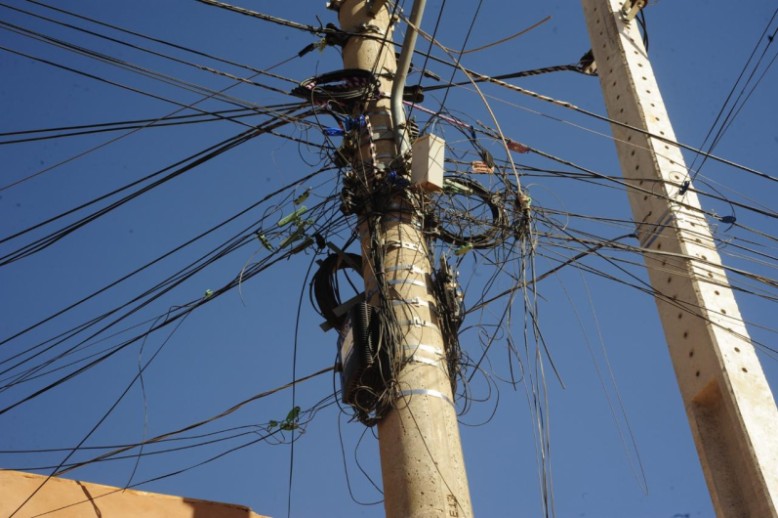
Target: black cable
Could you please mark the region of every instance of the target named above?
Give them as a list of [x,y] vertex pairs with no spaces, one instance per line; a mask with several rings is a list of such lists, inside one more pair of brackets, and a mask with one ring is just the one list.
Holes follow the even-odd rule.
[[[478,15],[483,4],[483,0],[479,0],[475,13],[470,21],[462,46],[453,65],[454,70],[450,79],[449,84],[453,81],[454,74],[461,68],[460,62],[465,48],[472,34]],[[443,98],[440,103],[440,107],[444,107],[451,88],[446,88]]]
[[[72,353],[82,346],[138,311],[226,255],[254,240],[254,233],[244,230],[221,246],[195,261],[184,269],[173,275],[129,301],[55,338],[59,340],[32,356],[6,369],[0,374],[4,374],[56,347],[112,315],[138,302],[138,304],[100,329],[56,357],[33,369],[26,372],[9,386],[20,383],[42,368]],[[277,249],[275,255],[267,255],[266,261],[244,271],[234,280],[198,303],[202,304],[235,287],[281,260],[299,252],[296,247],[283,250]],[[153,329],[126,342],[128,344],[139,339],[167,325],[167,321]],[[24,351],[29,352],[45,345],[55,339],[51,339]],[[188,307],[190,303],[177,306],[180,308]],[[125,344],[120,344],[115,348],[122,348]],[[11,359],[7,359],[0,363],[6,363]],[[18,353],[15,358],[24,353]],[[176,318],[182,316],[177,313]],[[174,321],[174,317],[167,320]]]
[[646,17],[645,13],[645,9],[640,9],[637,16],[637,20],[639,25],[642,30],[641,32],[642,36],[643,44],[647,53],[649,50],[649,37],[647,27]]
[[[115,355],[148,335],[176,322],[204,304],[211,302],[227,292],[271,266],[292,255],[293,251],[288,251],[276,257],[272,261],[247,271],[241,276],[232,280],[207,296],[176,307],[175,311],[169,312],[169,317],[142,334],[127,339],[113,347],[95,359],[22,398],[0,409],[0,415],[4,414],[9,411],[69,381]],[[108,324],[86,339],[81,342],[82,344],[111,327],[117,322],[136,312],[146,306],[159,297],[159,295],[153,298],[145,301],[120,319]],[[80,344],[77,344],[58,356],[60,358],[76,349]]]
[[60,127],[13,131],[0,133],[0,137],[31,135],[37,135],[49,133],[56,133],[51,135],[32,136],[13,140],[0,141],[0,145],[5,145],[76,136],[80,136],[108,132],[183,125],[249,117],[259,115],[255,110],[242,108],[215,111],[209,116],[203,113],[173,116],[166,116],[161,118],[132,120],[119,122],[86,124]]
[[145,193],[222,154],[246,142],[268,130],[272,130],[287,124],[289,120],[276,120],[272,119],[263,125],[236,135],[147,176],[58,215],[1,239],[0,244],[5,243],[51,223],[85,208],[152,179],[168,171],[173,171],[166,175],[134,191],[81,219],[15,250],[0,257],[0,267],[36,253],[50,246],[69,234]]
[[[214,113],[206,110],[202,110],[191,104],[186,104],[133,87],[120,83],[86,72],[42,58],[8,48],[0,45],[0,49],[13,54],[57,68],[70,72],[101,82],[155,99],[187,109],[193,109],[199,111],[204,114],[213,115]],[[247,127],[253,127],[250,125],[237,120],[232,121]],[[251,109],[251,103],[247,103]],[[226,117],[225,120],[231,120]]]
[[[582,73],[578,64],[571,64],[569,65],[562,65],[545,67],[491,76],[492,79],[502,80],[535,76],[550,73],[568,71]],[[478,83],[488,82],[490,80],[485,77],[473,77],[472,80],[465,80],[457,82],[451,82],[447,84],[423,86],[421,88],[423,92],[433,91],[458,86],[464,86],[471,85],[473,82]]]
[[283,26],[300,30],[318,35],[329,35],[327,34],[340,35],[339,31],[320,27],[316,27],[287,20],[248,9],[213,0],[194,0],[201,3],[212,6],[217,7],[262,20]]
[[[778,181],[778,177],[757,170],[715,155],[681,142],[672,140],[662,135],[655,134],[643,129],[584,109],[570,103],[557,100],[496,79],[487,75],[463,68],[469,74],[473,76],[474,80],[480,78],[487,82],[492,82],[498,85],[524,94],[539,100],[563,107],[601,121],[630,130],[668,144],[673,145],[704,156],[721,163],[770,181]],[[503,139],[498,135],[493,134],[495,138]]]
[[256,73],[293,83],[297,81],[269,72],[275,67],[265,70],[259,69],[212,55],[201,51],[196,50],[161,39],[153,37],[134,31],[130,30],[92,18],[59,8],[45,4],[35,0],[25,0],[29,3],[83,20],[127,34],[190,53],[251,71]]
[[142,373],[154,360],[162,350],[172,335],[180,326],[183,322],[183,318],[176,326],[170,336],[161,345],[157,350],[133,378],[110,407],[98,420],[75,447],[71,449],[61,462],[49,473],[36,489],[31,492],[21,503],[11,515],[12,516],[21,510],[50,480],[62,467],[78,450],[99,428],[112,413],[121,402],[142,375]]
[[[743,77],[747,71],[761,43],[767,35],[770,27],[778,14],[778,9],[776,9],[758,39],[751,53],[724,101],[715,119],[707,133],[700,148],[704,147],[719,122]],[[711,153],[721,139],[739,111],[735,112],[735,110],[741,97],[745,91],[773,41],[774,37],[768,37],[768,41],[761,55],[752,69],[751,73],[743,85],[741,92],[734,101],[707,149],[707,153]],[[692,172],[692,180],[696,177],[708,158],[708,154],[696,154],[689,168]],[[701,155],[703,157],[700,166],[695,170],[694,166]],[[754,88],[759,84],[757,83]]]
[[[315,177],[320,174],[329,170],[329,168],[322,168],[266,195],[258,201],[216,225],[204,231],[127,274],[62,309],[14,334],[0,341],[1,346],[54,319],[103,293],[178,252],[246,214],[279,194]],[[0,365],[6,363],[8,359],[0,361]]]
[[[0,21],[0,27],[10,31],[96,60],[185,90],[202,95],[207,95],[233,105],[241,107],[251,107],[251,102],[229,96],[220,91],[215,90],[162,73],[103,53],[34,31],[12,24]],[[208,67],[207,71],[223,76],[235,81],[261,87],[282,94],[287,94],[284,90],[226,73]],[[207,70],[202,67],[188,62],[180,61],[201,70]]]
[[[0,3],[0,6],[20,12],[39,19],[99,38],[119,45],[128,47],[135,50],[191,67],[235,80],[247,83],[279,93],[285,93],[284,90],[241,78],[225,72],[217,70],[213,68],[198,64],[133,44],[126,41],[105,35],[83,28],[24,10],[16,8]],[[16,26],[14,26],[27,32],[41,36],[50,39],[44,35]],[[62,42],[51,37],[51,41],[55,41]],[[264,71],[257,70],[255,73],[263,73]]]
[[290,388],[297,384],[305,382],[332,371],[334,367],[330,366],[275,388],[261,392],[244,400],[213,416],[146,440],[141,443],[120,447],[110,452],[98,456],[90,460],[77,463],[73,466],[55,475],[60,476],[77,468],[115,456],[135,448],[142,444],[148,445],[157,443],[175,436],[201,427],[233,414],[242,408],[251,403]]
[[290,94],[307,100],[316,105],[324,105],[343,114],[348,115],[352,114],[356,107],[372,99],[378,94],[379,82],[376,76],[370,71],[359,69],[343,69],[319,75],[302,81]]
[[310,285],[310,291],[318,312],[323,316],[330,327],[338,330],[342,328],[347,318],[347,313],[336,314],[335,309],[342,304],[339,293],[336,287],[336,280],[337,272],[343,269],[352,269],[362,275],[362,256],[351,253],[338,254],[334,253],[319,262],[319,268],[312,278]]
[[[502,239],[501,230],[506,228],[506,221],[502,206],[502,202],[497,195],[486,189],[479,183],[466,176],[458,175],[445,175],[444,180],[443,191],[434,197],[432,204],[433,213],[432,217],[439,238],[446,242],[462,246],[470,246],[477,249],[492,248]],[[458,203],[458,200],[475,200],[478,205],[485,206],[491,216],[489,221],[482,220],[482,213],[474,214],[473,206],[469,203]],[[477,225],[486,228],[481,232],[469,232],[468,228]]]

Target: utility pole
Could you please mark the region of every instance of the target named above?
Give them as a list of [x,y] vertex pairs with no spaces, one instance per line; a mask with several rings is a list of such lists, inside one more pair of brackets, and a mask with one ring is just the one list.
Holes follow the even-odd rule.
[[[389,11],[393,4],[382,0],[340,0],[330,2],[329,7],[338,11],[341,29],[349,36],[343,47],[343,68],[370,71],[379,82],[379,95],[368,103],[365,112],[366,123],[354,156],[350,157],[353,171],[370,192],[370,206],[358,208],[366,295],[370,305],[389,316],[388,346],[392,371],[381,396],[386,406],[377,421],[386,516],[400,518],[443,517],[470,517],[472,513],[446,351],[436,311],[436,301],[431,281],[432,266],[424,235],[420,201],[425,195],[417,187],[396,188],[409,182],[410,176],[406,158],[399,156],[389,97],[397,68],[392,37],[394,20]],[[386,189],[387,184],[393,182],[394,188]]]
[[721,517],[778,518],[778,411],[724,271],[715,242],[690,178],[664,105],[634,17],[646,0],[582,0],[593,52],[610,119],[628,126],[613,124],[612,129],[643,253],[693,436],[717,515]]

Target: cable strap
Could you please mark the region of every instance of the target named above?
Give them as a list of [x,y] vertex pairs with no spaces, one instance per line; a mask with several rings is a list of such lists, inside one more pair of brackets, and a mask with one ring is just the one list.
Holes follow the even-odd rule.
[[384,270],[386,272],[391,272],[406,271],[412,273],[421,275],[431,273],[419,267],[414,264],[401,264],[393,266],[385,267]]
[[389,240],[384,242],[384,246],[387,248],[402,248],[416,251],[420,253],[427,253],[422,244],[400,241],[393,240]]
[[441,348],[432,345],[424,344],[416,344],[414,345],[406,344],[402,346],[402,350],[411,354],[414,354],[418,352],[425,352],[442,358],[446,355]]
[[438,398],[443,400],[449,404],[453,407],[455,406],[453,401],[448,397],[442,393],[436,390],[428,389],[408,389],[406,390],[400,390],[398,394],[399,397],[427,396]]
[[416,316],[411,319],[407,320],[398,320],[396,324],[403,326],[423,327],[425,328],[434,329],[441,332],[437,324],[430,322],[424,320]]
[[398,305],[407,306],[426,307],[430,307],[434,308],[437,306],[434,302],[422,299],[418,297],[407,299],[389,299],[393,306],[400,306]]
[[410,279],[393,279],[386,282],[389,286],[404,285],[410,285],[422,287],[427,287],[427,283],[425,281]]

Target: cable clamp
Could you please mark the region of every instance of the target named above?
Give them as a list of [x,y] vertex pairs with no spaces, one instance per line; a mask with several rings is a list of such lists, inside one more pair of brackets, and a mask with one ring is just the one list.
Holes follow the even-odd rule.
[[429,301],[421,299],[420,297],[416,297],[408,299],[390,299],[392,305],[396,306],[400,305],[407,306],[409,305],[419,307],[426,307],[435,306],[435,304]]
[[358,32],[364,34],[374,34],[383,35],[383,29],[376,25],[372,24],[363,23],[358,27],[356,31],[352,32]]
[[623,20],[626,22],[628,22],[634,19],[640,11],[646,4],[646,0],[626,0],[622,7],[620,12]]
[[407,325],[416,327],[420,327],[431,328],[439,330],[436,324],[424,320],[414,315],[412,319],[406,320],[398,320],[397,323],[399,325]]
[[576,70],[583,74],[597,76],[597,63],[595,62],[592,50],[590,48],[580,59],[576,66]]
[[398,397],[427,396],[438,398],[443,400],[449,404],[453,407],[455,406],[452,400],[447,396],[440,392],[436,390],[428,389],[407,389],[405,390],[401,390],[397,392]]

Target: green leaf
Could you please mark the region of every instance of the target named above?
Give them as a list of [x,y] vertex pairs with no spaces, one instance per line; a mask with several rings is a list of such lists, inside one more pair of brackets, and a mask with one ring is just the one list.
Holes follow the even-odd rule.
[[299,406],[295,406],[288,414],[285,421],[289,422],[296,421],[299,416],[300,410],[301,410]]

